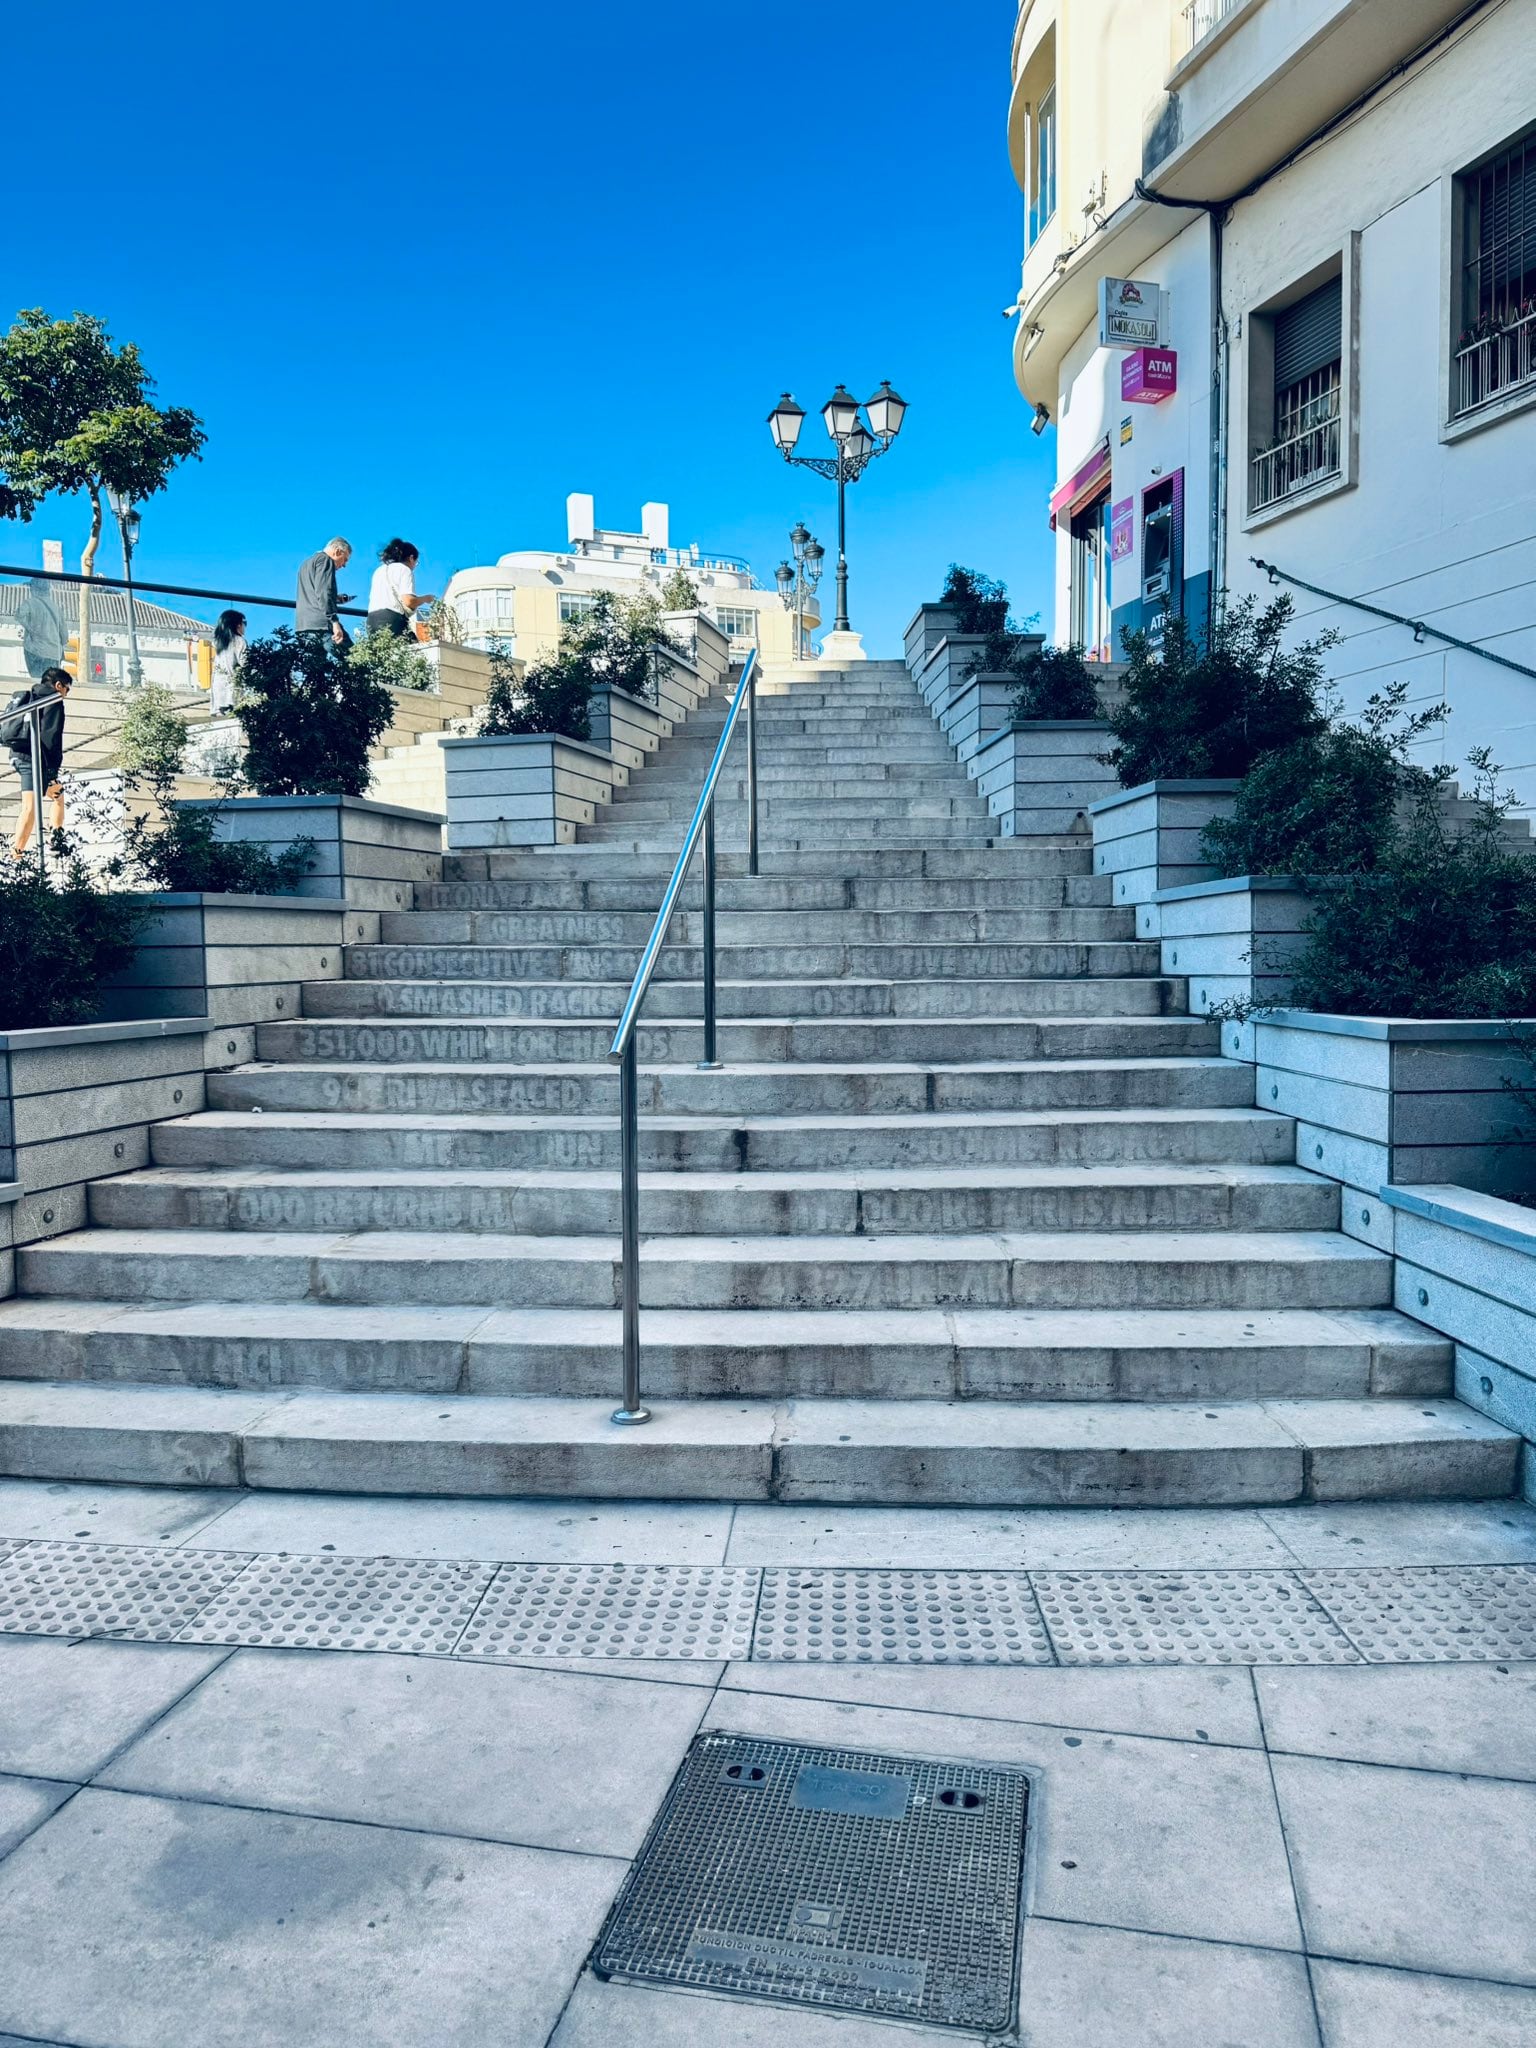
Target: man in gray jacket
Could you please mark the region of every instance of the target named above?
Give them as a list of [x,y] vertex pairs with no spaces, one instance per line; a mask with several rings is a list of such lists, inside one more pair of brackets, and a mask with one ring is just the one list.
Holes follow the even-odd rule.
[[337,570],[345,566],[352,552],[350,542],[338,536],[330,540],[323,549],[305,560],[298,570],[295,621],[296,634],[328,633],[338,647],[345,651],[352,643],[338,616],[338,604],[350,602],[350,594],[337,591]]

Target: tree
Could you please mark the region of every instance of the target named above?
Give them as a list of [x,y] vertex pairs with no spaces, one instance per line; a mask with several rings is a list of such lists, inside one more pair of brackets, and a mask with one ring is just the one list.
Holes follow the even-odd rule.
[[661,604],[666,611],[684,611],[699,608],[700,595],[697,585],[681,566],[675,568],[662,585]]
[[[90,533],[81,557],[81,574],[92,577],[101,538],[104,493],[114,490],[139,503],[163,490],[178,462],[197,455],[207,439],[199,418],[185,407],[158,408],[151,401],[155,386],[134,343],[116,347],[102,320],[82,312],[57,321],[38,308],[21,311],[0,345],[0,516],[30,520],[42,498],[86,492],[91,508]],[[89,681],[89,589],[82,583],[79,596],[79,680]]]
[[391,691],[364,665],[353,663],[327,635],[294,633],[285,627],[251,643],[238,673],[242,692],[235,711],[247,742],[245,776],[260,795],[318,794],[365,795],[370,777],[370,749],[391,723],[396,705]]

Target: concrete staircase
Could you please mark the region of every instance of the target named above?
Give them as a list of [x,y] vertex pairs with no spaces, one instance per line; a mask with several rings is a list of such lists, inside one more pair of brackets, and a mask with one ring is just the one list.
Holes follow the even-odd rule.
[[1336,1187],[1295,1167],[1292,1123],[1253,1107],[1251,1069],[1229,1060],[1096,879],[1081,840],[989,840],[987,816],[898,663],[766,680],[761,715],[764,875],[743,876],[741,777],[721,797],[720,1072],[701,1072],[698,894],[678,918],[641,1026],[645,1429],[607,1421],[619,1391],[617,1077],[604,1052],[725,711],[707,702],[575,845],[465,857],[348,958],[346,981],[308,985],[302,1020],[262,1027],[257,1065],[209,1078],[209,1110],[155,1128],[152,1167],[95,1185],[91,1227],[21,1254],[20,1295],[0,1310],[0,1470],[350,1490],[903,1502],[1166,1504],[1504,1494],[1514,1487],[1517,1439],[1452,1399],[1450,1346],[1391,1309],[1390,1260],[1338,1232]]

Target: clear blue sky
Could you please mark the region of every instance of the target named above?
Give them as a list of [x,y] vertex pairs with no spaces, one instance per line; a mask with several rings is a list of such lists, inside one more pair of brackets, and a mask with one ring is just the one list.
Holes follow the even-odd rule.
[[[512,548],[563,544],[566,492],[592,491],[600,523],[632,527],[647,497],[672,505],[672,538],[747,554],[767,581],[797,517],[834,541],[833,489],[776,457],[763,419],[786,386],[813,415],[840,378],[864,397],[887,376],[912,404],[902,439],[849,494],[852,613],[872,652],[897,652],[901,625],[954,559],[1006,578],[1021,614],[1044,604],[1049,440],[1035,440],[1011,378],[1005,306],[1016,289],[1022,228],[1004,138],[1012,9],[1002,0],[952,0],[942,7],[836,0],[810,10],[687,0],[532,7],[470,0],[414,9],[383,0],[239,7],[84,2],[67,12],[16,5],[5,29],[12,106],[6,187],[32,231],[11,233],[10,305],[93,311],[142,348],[163,398],[203,414],[209,447],[147,511],[139,561],[144,576],[288,592],[295,561],[339,529],[368,556],[395,530],[423,547],[423,589]],[[73,568],[86,523],[77,502],[0,531],[4,560],[39,561],[42,536],[61,537]],[[22,122],[18,80],[48,80],[44,118]],[[801,445],[826,451],[814,416]]]

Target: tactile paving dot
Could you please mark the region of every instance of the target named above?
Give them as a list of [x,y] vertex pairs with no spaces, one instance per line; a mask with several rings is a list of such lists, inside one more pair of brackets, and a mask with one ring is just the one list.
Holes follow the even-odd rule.
[[275,1555],[251,1559],[249,1569],[181,1633],[180,1641],[366,1650],[449,1653],[497,1568],[490,1564],[341,1557]]
[[1147,1571],[1035,1573],[1030,1576],[1056,1651],[1063,1664],[1355,1664],[1362,1660],[1338,1628],[1291,1572],[1220,1570],[1163,1572]]
[[1029,1581],[1023,1573],[916,1570],[784,1568],[765,1571],[753,1648],[755,1658],[778,1661],[992,1664],[1052,1664],[1055,1660]]
[[1452,1661],[1536,1660],[1536,1569],[1522,1565],[1455,1567],[1319,1569],[1304,1572],[1305,1583],[1369,1661],[1390,1663]]
[[247,1567],[250,1558],[238,1553],[43,1540],[19,1543],[0,1555],[0,1632],[73,1637],[108,1635],[123,1639],[170,1640]]
[[464,1634],[459,1654],[489,1656],[614,1657],[740,1660],[749,1657],[760,1575],[756,1569],[555,1565],[504,1565]]

